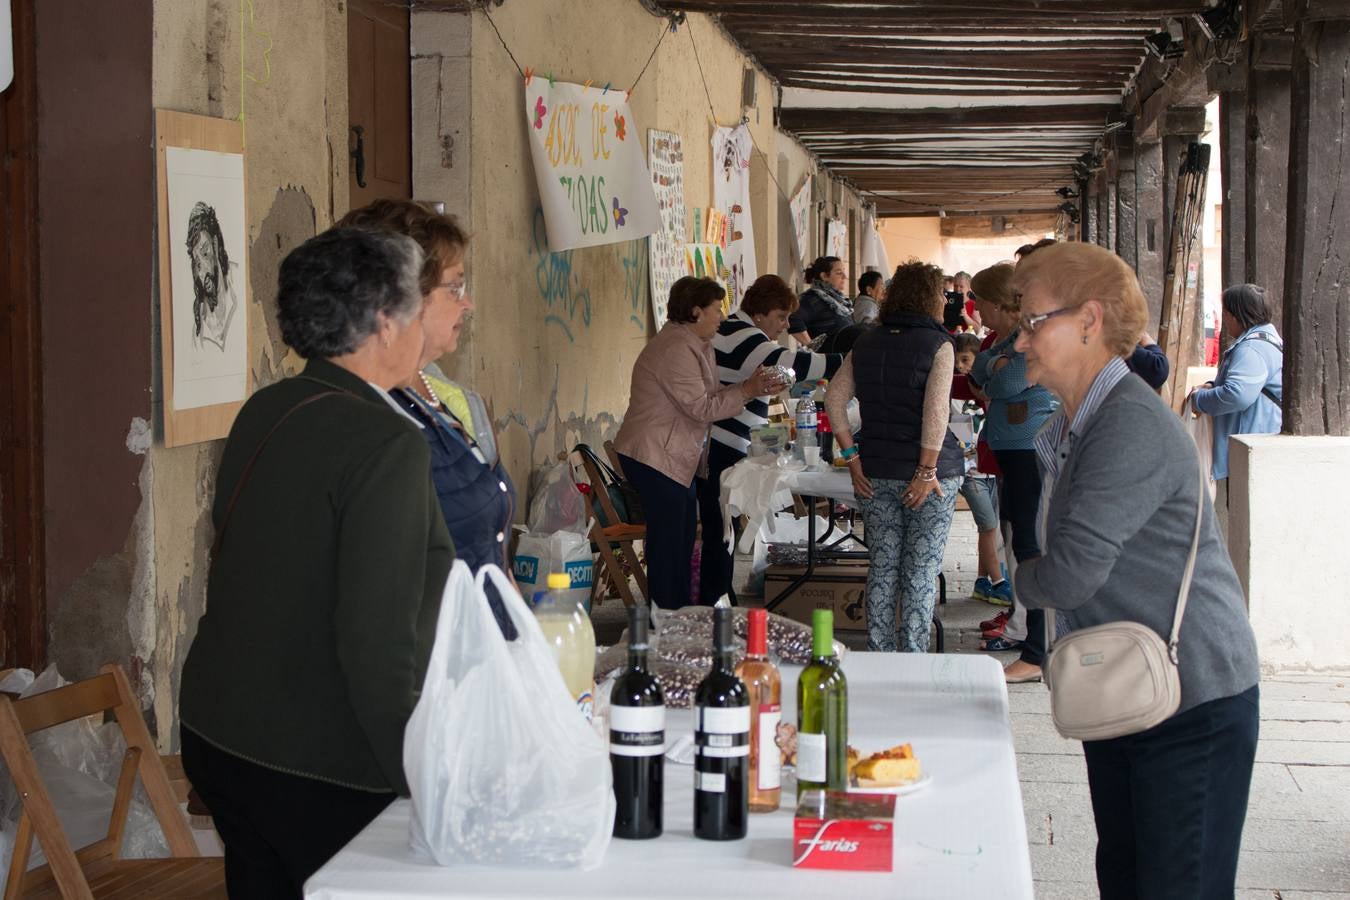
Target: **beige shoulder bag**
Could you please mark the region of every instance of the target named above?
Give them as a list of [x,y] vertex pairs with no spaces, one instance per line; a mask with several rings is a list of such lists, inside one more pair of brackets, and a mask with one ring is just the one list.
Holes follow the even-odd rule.
[[1165,644],[1151,627],[1131,621],[1115,622],[1075,631],[1055,644],[1055,610],[1046,609],[1046,647],[1050,648],[1044,668],[1044,679],[1051,692],[1052,719],[1061,736],[1086,741],[1106,740],[1141,732],[1161,723],[1174,714],[1180,705],[1181,691],[1178,663],[1178,639],[1196,560],[1203,513],[1204,473],[1202,468],[1193,540],[1178,595],[1169,641]]

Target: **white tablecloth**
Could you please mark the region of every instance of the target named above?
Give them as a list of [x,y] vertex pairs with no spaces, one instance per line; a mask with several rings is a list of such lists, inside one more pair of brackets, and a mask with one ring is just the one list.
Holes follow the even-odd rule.
[[757,534],[772,538],[774,531],[774,513],[792,504],[792,494],[802,494],[851,502],[855,500],[851,478],[847,469],[820,468],[806,471],[799,462],[793,467],[779,467],[773,463],[774,457],[759,457],[742,460],[722,475],[721,498],[728,527],[735,516],[744,515],[748,517],[748,526],[741,536],[740,551],[750,552]]
[[[517,870],[483,867],[442,868],[410,856],[408,800],[395,803],[306,883],[308,900],[390,900],[394,898],[707,898],[800,897],[883,898],[1032,898],[1032,877],[1003,676],[997,660],[971,655],[849,653],[843,664],[849,680],[850,744],[868,752],[910,740],[932,780],[927,788],[897,799],[893,873],[797,871],[791,867],[793,798],[787,790],[779,812],[752,816],[747,839],[722,843],[692,838],[692,777],[690,767],[666,763],[665,834],[652,841],[612,840],[603,864],[595,871]],[[784,718],[795,722],[795,669],[784,671]],[[690,712],[671,710],[668,717],[668,739],[692,728]]]

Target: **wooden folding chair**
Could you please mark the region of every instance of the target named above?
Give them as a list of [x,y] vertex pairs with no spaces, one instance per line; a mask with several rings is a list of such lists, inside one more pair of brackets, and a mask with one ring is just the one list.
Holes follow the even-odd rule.
[[[93,678],[16,701],[0,694],[0,752],[23,800],[4,899],[121,900],[163,898],[226,898],[223,857],[201,857],[122,669],[108,664]],[[105,712],[113,713],[127,744],[105,838],[75,851],[67,840],[28,743],[27,735],[62,723]],[[122,839],[138,774],[170,848],[171,858],[125,860],[120,858]],[[49,862],[26,873],[34,835]]]
[[[604,598],[602,588],[607,583],[613,586],[627,607],[632,607],[636,602],[628,583],[627,574],[615,551],[620,548],[644,597],[649,599],[649,588],[645,570],[633,542],[646,539],[646,527],[622,521],[611,502],[605,482],[595,462],[586,454],[579,454],[582,458],[592,495],[597,498],[607,522],[616,523],[606,527],[595,521],[589,537],[600,553],[600,563],[593,579],[593,606]],[[603,447],[612,463],[618,463],[618,454],[608,440]],[[615,471],[623,478],[621,466],[613,465]]]

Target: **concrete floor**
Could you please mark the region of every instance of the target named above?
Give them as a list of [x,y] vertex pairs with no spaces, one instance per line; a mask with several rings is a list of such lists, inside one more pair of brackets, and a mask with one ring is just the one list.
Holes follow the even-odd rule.
[[[1350,672],[1323,674],[1270,674],[1263,679],[1261,733],[1238,874],[1239,900],[1350,900]],[[1074,900],[1097,897],[1093,862],[1096,839],[1081,745],[1058,736],[1050,720],[1048,692],[1041,684],[1009,686],[1009,699],[1036,894],[1042,900]],[[975,575],[975,528],[968,512],[958,511],[943,564],[949,587],[949,604],[941,610],[948,652],[978,652],[978,622],[991,616],[996,608],[968,599]],[[611,600],[594,611],[598,643],[612,644],[624,627],[622,603]],[[738,587],[749,560],[738,558]],[[846,636],[849,645],[864,646],[861,637]],[[998,654],[1010,661],[1016,653]]]

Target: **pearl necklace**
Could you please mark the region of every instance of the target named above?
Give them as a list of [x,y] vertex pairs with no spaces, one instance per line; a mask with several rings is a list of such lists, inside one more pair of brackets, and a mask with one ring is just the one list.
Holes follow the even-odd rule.
[[425,374],[419,371],[419,376],[425,389],[430,405],[434,408],[441,406],[442,403]]

